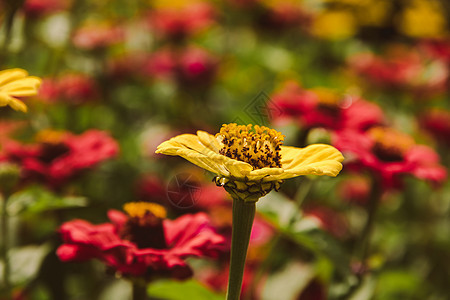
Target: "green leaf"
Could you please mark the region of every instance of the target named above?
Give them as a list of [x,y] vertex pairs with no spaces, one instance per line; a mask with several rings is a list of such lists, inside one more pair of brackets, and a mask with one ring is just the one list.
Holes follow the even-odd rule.
[[182,281],[184,282],[169,280],[162,280],[153,283],[149,286],[148,291],[149,296],[160,298],[166,300],[183,300],[187,299],[204,300],[222,300],[226,297],[224,295],[216,293],[207,288],[197,281],[193,280]]
[[[9,250],[8,255],[10,261],[11,271],[11,281],[15,284],[19,284],[30,280],[34,278],[37,274],[40,268],[42,262],[45,257],[49,252],[51,248],[49,244],[44,244],[40,245],[31,245],[18,248],[13,248]],[[0,273],[0,279],[3,280],[1,271]],[[4,264],[0,263],[0,266],[3,270],[3,265]]]
[[82,197],[71,196],[61,197],[55,194],[43,187],[39,186],[32,186],[11,196],[8,200],[8,206],[7,208],[8,212],[11,216],[26,212],[29,213],[39,213],[44,211],[77,207],[83,207],[87,205],[87,201],[86,198]]

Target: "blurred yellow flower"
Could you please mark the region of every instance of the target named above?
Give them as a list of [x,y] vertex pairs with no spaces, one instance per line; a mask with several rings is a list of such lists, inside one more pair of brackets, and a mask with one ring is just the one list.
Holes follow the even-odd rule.
[[442,37],[446,32],[447,22],[444,9],[439,1],[429,0],[415,0],[409,2],[409,6],[404,10],[400,16],[398,25],[401,32],[411,37],[424,38]]
[[243,193],[250,191],[257,198],[265,195],[273,188],[278,188],[282,180],[303,175],[318,175],[337,176],[342,168],[341,162],[344,158],[340,152],[332,146],[323,144],[315,144],[302,148],[282,146],[284,136],[275,130],[262,126],[255,125],[252,130],[252,125],[238,125],[232,123],[223,125],[219,133],[215,136],[203,131],[198,131],[197,135],[191,134],[184,134],[174,137],[158,146],[156,153],[160,153],[168,155],[177,155],[205,169],[218,175],[215,183],[222,186],[230,185],[233,189]]
[[312,33],[316,36],[320,38],[328,39],[332,40],[336,40],[348,38],[352,36],[356,33],[357,29],[357,25],[354,17],[351,13],[347,11],[342,10],[340,11],[327,11],[323,12],[317,16],[313,23],[312,28]]
[[16,97],[27,97],[37,95],[38,89],[41,83],[41,79],[37,77],[32,76],[28,76],[28,72],[24,70],[15,68],[17,69],[11,69],[0,71],[0,106],[9,106],[15,110],[26,112],[27,108],[25,104],[20,100]]

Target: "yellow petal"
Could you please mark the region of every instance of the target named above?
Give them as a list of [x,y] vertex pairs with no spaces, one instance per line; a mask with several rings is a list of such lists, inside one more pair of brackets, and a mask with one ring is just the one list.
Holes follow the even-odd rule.
[[342,162],[344,158],[340,152],[335,148],[329,145],[321,144],[315,144],[304,148],[300,148],[281,146],[281,153],[282,158],[281,163],[285,173],[275,176],[280,179],[284,179],[304,175],[319,175],[336,176],[342,168]]
[[17,69],[11,69],[0,71],[0,86],[1,86],[9,82],[14,81],[25,77],[29,74],[25,70],[16,68]]
[[9,104],[11,97],[7,96],[9,95],[5,93],[0,91],[0,106],[5,106]]
[[208,142],[213,140],[209,137],[200,132],[201,139],[209,146],[202,143],[199,136],[190,134],[183,134],[170,139],[157,147],[156,153],[159,153],[169,155],[178,155],[195,164],[209,171],[225,176],[232,176],[238,178],[243,178],[253,170],[253,167],[247,163],[235,160],[213,151],[214,144]]
[[34,77],[26,77],[28,78],[24,78],[10,82],[2,86],[0,86],[0,91],[6,92],[7,93],[12,96],[24,97],[25,96],[32,96],[36,95],[41,82],[40,78]]
[[226,157],[227,159],[224,163],[226,168],[232,176],[238,179],[243,179],[249,175],[249,174],[253,169],[253,167],[249,164],[248,163],[232,159]]
[[15,110],[21,111],[23,112],[27,112],[27,106],[21,101],[17,99],[14,98],[13,97],[9,103],[9,106]]
[[177,150],[177,155],[182,157],[194,164],[198,166],[211,172],[225,176],[229,176],[230,175],[226,168],[222,165],[212,158],[205,155],[194,150],[185,148],[181,148]]
[[265,168],[252,170],[248,176],[249,181],[250,180],[255,180],[253,181],[264,179],[264,181],[268,181],[277,180],[277,176],[285,172],[282,168],[271,168],[267,167]]
[[207,147],[213,151],[217,153],[220,151],[221,147],[220,143],[218,141],[215,137],[215,136],[208,133],[204,131],[197,131],[197,135],[202,144],[203,144]]

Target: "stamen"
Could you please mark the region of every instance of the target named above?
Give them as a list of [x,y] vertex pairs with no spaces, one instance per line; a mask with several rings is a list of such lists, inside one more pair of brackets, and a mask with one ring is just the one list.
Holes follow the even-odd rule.
[[131,203],[126,203],[123,207],[123,208],[127,213],[130,217],[142,218],[150,214],[158,218],[162,219],[166,218],[167,213],[164,207],[160,205],[155,203],[143,202],[129,202]]
[[235,122],[230,124],[224,124],[216,137],[222,145],[222,147],[219,153],[233,159],[246,162],[253,166],[256,169],[260,169],[266,167],[281,167],[281,156],[280,152],[284,137],[281,133],[268,127],[255,125],[252,130],[252,125],[237,125]]
[[375,127],[368,130],[368,134],[374,139],[375,143],[373,147],[374,153],[382,160],[391,162],[394,161],[399,161],[403,160],[405,154],[415,143],[413,139],[409,136],[405,134],[389,128]]
[[335,92],[334,91],[323,88],[315,88],[317,89],[313,89],[314,93],[317,95],[318,99],[318,108],[323,110],[332,114],[336,114],[339,113],[343,99],[341,96],[340,96]]
[[46,130],[42,130],[37,133],[35,137],[35,140],[40,143],[51,144],[56,144],[61,143],[66,135],[66,132],[62,131],[52,130],[48,129]]
[[124,209],[130,217],[121,229],[119,234],[122,239],[128,240],[136,244],[140,249],[147,248],[151,248],[162,249],[167,248],[162,220],[166,217],[166,210],[160,205],[154,203],[142,202],[131,202],[124,205]]

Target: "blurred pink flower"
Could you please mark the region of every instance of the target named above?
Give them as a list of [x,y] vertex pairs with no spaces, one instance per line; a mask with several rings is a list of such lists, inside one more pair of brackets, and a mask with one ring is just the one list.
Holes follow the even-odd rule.
[[132,79],[141,78],[146,79],[147,75],[146,72],[141,68],[147,64],[147,63],[151,58],[151,54],[143,52],[129,52],[112,58],[108,61],[107,72],[109,78],[119,81],[128,79]]
[[439,164],[439,155],[432,149],[424,145],[417,145],[411,137],[405,134],[401,133],[389,128],[375,127],[364,133],[350,130],[341,131],[333,135],[333,145],[346,155],[349,168],[368,170],[381,179],[384,186],[388,188],[398,187],[400,184],[399,177],[402,175],[412,175],[420,179],[427,180],[435,184],[439,184],[445,181],[447,177],[447,173],[446,168]]
[[369,179],[362,176],[353,176],[346,179],[339,184],[337,191],[339,195],[343,200],[348,202],[362,205],[366,204],[369,198],[370,190],[370,183]]
[[179,40],[185,38],[209,27],[215,23],[215,11],[212,5],[206,1],[202,3],[196,3],[180,8],[173,8],[169,7],[165,8],[159,8],[150,12],[148,16],[148,22],[157,35],[172,40]]
[[203,49],[199,48],[190,47],[185,50],[179,57],[178,64],[175,70],[176,72],[176,76],[179,80],[181,82],[188,86],[192,84],[206,86],[212,83],[215,76],[217,64],[218,62],[216,58],[209,53]]
[[61,11],[67,10],[72,4],[72,0],[26,0],[23,7],[24,12],[27,18],[38,18],[50,14]]
[[69,104],[80,104],[93,101],[99,98],[99,89],[96,82],[91,78],[86,75],[82,74],[70,73],[72,74],[66,74],[56,79],[44,79],[40,89],[39,98],[47,102],[61,102]]
[[173,71],[177,63],[177,56],[169,49],[162,49],[155,52],[150,55],[142,67],[143,71],[146,76],[164,79],[169,78],[173,75]]
[[53,187],[59,187],[78,174],[82,171],[93,167],[104,160],[109,159],[117,155],[119,149],[117,142],[106,133],[98,130],[90,130],[78,136],[65,132],[46,132],[41,134],[41,141],[32,145],[21,144],[17,142],[10,142],[4,145],[4,151],[0,161],[9,161],[17,163],[22,167],[23,181],[36,181],[43,182]]
[[448,38],[446,39],[445,39],[426,40],[420,43],[419,46],[423,51],[433,58],[441,60],[447,63],[450,63],[450,39]]
[[166,48],[154,53],[143,67],[147,75],[158,78],[174,78],[178,83],[187,87],[197,86],[207,86],[212,83],[216,73],[218,64],[218,59],[204,49],[196,47],[189,47],[177,50]]
[[450,111],[442,109],[434,109],[424,113],[419,119],[420,126],[423,128],[434,136],[438,143],[445,143],[450,145]]
[[[112,209],[108,213],[111,223],[95,225],[83,220],[74,220],[63,224],[60,229],[64,244],[58,248],[57,254],[62,261],[85,261],[91,259],[98,259],[120,274],[126,276],[142,277],[148,280],[161,277],[171,277],[179,279],[186,279],[192,275],[192,271],[185,261],[186,257],[215,257],[223,240],[222,236],[217,235],[209,224],[208,218],[205,214],[185,215],[174,220],[167,219],[157,211],[152,210],[155,204],[145,203],[145,206],[150,205],[145,212],[128,211],[128,215]],[[128,203],[133,205],[141,203]]]
[[401,47],[392,47],[382,56],[377,56],[371,53],[363,53],[352,56],[349,60],[350,67],[354,70],[357,75],[364,77],[371,83],[379,87],[396,89],[414,92],[422,96],[443,92],[446,88],[449,75],[449,70],[443,61],[425,56],[416,49],[412,50]]
[[313,205],[315,206],[310,206],[303,209],[305,216],[316,219],[318,222],[320,227],[334,236],[338,238],[344,238],[348,236],[349,232],[348,224],[343,215],[336,211],[331,208],[325,206]]
[[167,197],[167,185],[155,174],[148,174],[138,180],[136,184],[136,193],[137,197],[140,201],[144,201],[153,202],[161,204],[165,204]]
[[84,50],[88,50],[103,49],[108,47],[119,43],[123,41],[125,37],[125,32],[120,26],[116,25],[110,25],[103,23],[97,24],[89,24],[82,27],[77,30],[74,35],[72,39],[74,45],[79,48]]
[[302,89],[296,82],[290,81],[278,92],[271,96],[271,101],[269,105],[273,106],[273,111],[278,111],[279,113],[272,116],[273,122],[280,123],[287,121],[293,121],[306,128],[323,127],[329,129],[336,130],[349,129],[361,131],[365,130],[373,126],[384,123],[384,116],[382,110],[376,105],[360,98],[355,96],[342,96],[333,91],[324,89]]
[[312,22],[312,16],[304,10],[297,4],[288,2],[276,2],[276,5],[262,5],[261,9],[263,13],[258,17],[258,24],[262,26],[263,29],[267,30],[275,30],[275,32],[279,32],[279,30],[283,30],[291,28],[298,30]]
[[26,123],[22,121],[10,120],[3,120],[1,121],[0,122],[0,155],[1,157],[2,149],[2,145],[6,144],[12,141],[12,137],[13,133],[22,127],[24,127]]

